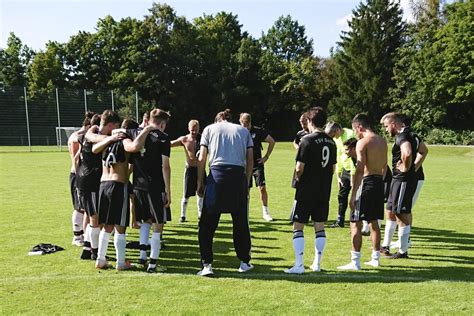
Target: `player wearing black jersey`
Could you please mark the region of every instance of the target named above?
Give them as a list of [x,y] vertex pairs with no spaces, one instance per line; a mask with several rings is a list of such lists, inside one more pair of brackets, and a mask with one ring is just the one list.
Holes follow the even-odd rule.
[[[400,115],[401,119],[404,126],[408,128],[411,132],[416,141],[417,146],[416,151],[417,151],[416,158],[414,163],[415,167],[417,183],[415,192],[413,196],[412,207],[413,208],[418,197],[424,182],[425,177],[422,165],[428,153],[428,148],[419,135],[416,134],[411,128],[411,118],[405,115]],[[384,237],[383,247],[382,251],[383,251],[385,255],[390,255],[390,248],[400,248],[400,240],[394,241],[396,242],[391,242],[396,228],[397,227],[395,215],[391,212],[387,211],[386,214],[387,214],[386,227]],[[409,248],[411,244],[409,240]]]
[[369,123],[367,115],[363,114],[357,114],[352,121],[352,127],[359,140],[356,145],[356,151],[357,159],[355,175],[353,177],[353,187],[350,200],[351,216],[350,214],[352,243],[351,260],[349,264],[337,268],[341,270],[360,270],[360,261],[362,241],[362,220],[367,220],[371,232],[372,248],[372,253],[371,260],[364,264],[376,267],[380,266],[380,232],[378,221],[383,219],[384,209],[384,188],[383,177],[387,164],[387,145],[385,140],[380,136],[374,133]]
[[[272,152],[275,145],[275,141],[269,133],[265,129],[258,127],[252,125],[251,115],[248,113],[241,113],[239,121],[241,125],[249,130],[254,144],[253,154],[254,158],[253,171],[253,177],[255,180],[256,185],[259,189],[262,203],[262,217],[267,221],[272,221],[273,219],[270,215],[268,209],[268,194],[266,188],[264,165],[268,160]],[[262,142],[268,142],[268,147],[266,153],[262,158]],[[252,187],[252,180],[250,180],[249,187]]]
[[336,159],[336,146],[333,140],[324,132],[323,128],[327,120],[327,115],[323,108],[315,107],[308,111],[307,118],[309,131],[310,133],[302,138],[298,150],[296,158],[296,191],[295,198],[296,202],[294,206],[293,217],[293,246],[295,254],[295,265],[284,272],[294,274],[300,274],[304,273],[304,264],[303,260],[304,248],[304,238],[303,229],[311,217],[315,231],[315,257],[313,263],[310,267],[312,271],[320,271],[321,260],[326,241],[326,236],[324,228],[324,224],[328,218],[330,194],[331,190],[333,174],[335,169]]
[[300,116],[299,121],[300,124],[302,129],[299,131],[297,133],[294,139],[293,144],[294,147],[297,151],[301,140],[301,138],[308,134],[309,132],[308,127],[307,116],[306,118],[307,113],[305,112]]
[[[396,138],[392,150],[392,169],[393,177],[389,196],[387,204],[387,211],[395,214],[399,227],[399,231],[400,249],[396,254],[390,257],[394,259],[404,258],[408,258],[408,243],[412,220],[411,210],[413,205],[413,198],[416,191],[417,182],[415,164],[417,153],[417,142],[410,128],[404,125],[400,115],[397,113],[392,112],[384,115],[381,120],[386,130],[392,136]],[[381,251],[386,255],[390,254],[385,247]],[[392,229],[387,222],[386,229]],[[383,246],[386,246],[385,239]]]
[[84,230],[84,223],[86,219],[84,217],[84,210],[81,208],[77,192],[76,173],[80,150],[80,145],[79,138],[83,136],[91,126],[91,122],[90,121],[94,114],[93,112],[86,112],[82,127],[77,131],[71,134],[71,135],[68,139],[68,149],[71,160],[71,166],[69,178],[70,190],[73,206],[72,219],[73,237],[72,244],[78,246],[83,246],[85,241]]
[[[170,140],[168,135],[164,131],[170,116],[168,112],[159,109],[155,109],[150,112],[149,122],[147,128],[154,129],[148,135],[142,150],[134,155],[133,160],[134,167],[133,178],[134,193],[136,198],[136,219],[141,223],[140,232],[140,262],[145,264],[147,259],[146,248],[146,244],[148,241],[150,224],[153,230],[150,247],[151,248],[150,259],[147,269],[149,273],[166,270],[157,264],[161,247],[161,237],[164,225],[167,219],[167,215],[166,208],[171,204],[170,185],[170,166],[169,162],[170,152]],[[139,129],[126,132],[134,134],[132,138],[139,134],[143,130]]]

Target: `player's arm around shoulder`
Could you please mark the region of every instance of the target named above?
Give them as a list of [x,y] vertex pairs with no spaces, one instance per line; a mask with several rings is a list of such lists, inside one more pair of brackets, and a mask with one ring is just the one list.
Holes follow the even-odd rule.
[[143,129],[133,141],[129,138],[124,139],[123,143],[125,151],[129,152],[134,153],[138,152],[144,147],[146,139],[149,133],[154,129],[152,126],[148,125]]
[[185,136],[181,136],[176,139],[171,141],[170,143],[171,147],[184,146],[185,141],[186,143],[187,137]]

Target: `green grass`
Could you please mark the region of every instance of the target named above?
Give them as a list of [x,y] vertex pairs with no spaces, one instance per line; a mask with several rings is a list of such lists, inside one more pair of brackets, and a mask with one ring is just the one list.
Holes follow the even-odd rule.
[[[181,149],[172,149],[172,207],[174,220],[165,227],[166,249],[162,250],[160,262],[169,269],[166,273],[150,275],[142,271],[122,272],[95,270],[93,263],[78,260],[81,249],[71,246],[71,208],[68,187],[69,159],[66,152],[0,153],[0,263],[0,314],[16,314],[228,314],[361,314],[473,314],[474,248],[474,152],[473,148],[433,147],[425,163],[426,181],[414,211],[413,245],[409,260],[395,261],[383,259],[381,269],[365,268],[357,272],[338,272],[335,267],[348,262],[350,246],[349,229],[327,230],[327,245],[323,260],[324,272],[293,276],[286,275],[281,271],[293,263],[291,227],[287,219],[294,195],[290,183],[295,153],[289,143],[279,143],[266,168],[271,213],[277,220],[271,224],[262,221],[258,192],[252,189],[250,222],[253,239],[253,255],[254,271],[243,276],[235,271],[239,264],[232,247],[230,216],[223,214],[214,245],[216,278],[210,279],[194,276],[199,267],[195,198],[190,199],[188,223],[178,224],[184,157]],[[40,242],[51,242],[65,247],[67,251],[45,256],[27,256],[28,249]],[[306,228],[306,267],[312,262],[314,235],[311,228]],[[333,221],[336,216],[336,185],[334,181],[330,217]],[[364,238],[362,260],[370,258],[369,242]],[[139,231],[128,229],[128,240],[137,240]],[[137,260],[137,252],[127,250],[127,257]]]

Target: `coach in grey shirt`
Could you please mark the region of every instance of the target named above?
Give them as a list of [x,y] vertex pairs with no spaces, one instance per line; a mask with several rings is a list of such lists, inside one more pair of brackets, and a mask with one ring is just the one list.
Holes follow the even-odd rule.
[[[254,268],[250,263],[251,238],[248,223],[248,184],[253,170],[253,142],[249,130],[239,125],[231,123],[230,109],[217,114],[214,124],[207,126],[202,133],[198,163],[198,193],[201,197],[204,193],[204,202],[202,214],[199,223],[199,241],[202,269],[197,275],[208,276],[213,275],[212,267],[213,257],[213,238],[222,213],[230,213],[233,221],[233,240],[237,256],[241,261],[238,272],[246,272]],[[206,161],[209,157],[209,174],[203,188]]]

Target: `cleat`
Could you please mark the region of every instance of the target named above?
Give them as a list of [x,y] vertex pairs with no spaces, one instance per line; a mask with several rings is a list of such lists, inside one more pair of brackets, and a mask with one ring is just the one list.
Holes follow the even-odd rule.
[[358,265],[352,262],[348,264],[343,266],[338,266],[337,268],[338,270],[351,271],[356,271],[361,269],[362,268]]
[[97,255],[98,249],[91,249],[91,258],[89,259],[93,260],[97,260],[98,258],[98,253]]
[[314,272],[320,272],[321,270],[320,265],[316,263],[313,263],[310,267],[310,269]]
[[408,252],[403,253],[403,254],[399,252],[398,252],[395,254],[388,258],[391,259],[406,259],[410,258],[408,256]]
[[238,270],[239,273],[244,273],[249,271],[253,269],[254,267],[253,265],[249,263],[241,262],[240,266]]
[[273,219],[268,213],[264,213],[263,216],[262,216],[265,221],[269,222],[273,221]]
[[97,259],[95,265],[96,269],[108,269],[112,268],[112,265],[107,262],[107,260],[105,260]]
[[305,272],[304,265],[296,266],[296,265],[288,269],[284,270],[285,273],[290,274],[303,274]]
[[136,266],[128,261],[126,261],[122,264],[117,264],[116,269],[118,271],[122,271],[134,269],[136,268]]
[[79,247],[83,247],[84,245],[84,239],[83,235],[79,235],[81,236],[74,236],[72,240],[72,243],[71,244]]
[[167,269],[164,267],[157,264],[149,264],[147,268],[147,272],[150,273],[158,273],[165,272]]
[[138,262],[139,264],[144,266],[145,264],[146,266],[147,260],[145,259],[139,259]]
[[[390,244],[390,248],[394,248],[399,249],[400,247],[400,240],[396,240],[398,241],[393,242]],[[412,244],[411,245],[411,240],[408,240],[408,248],[411,248]]]
[[389,248],[387,247],[382,247],[381,246],[380,251],[381,256],[387,257],[391,257],[393,255],[390,252]]
[[181,218],[180,216],[180,223],[182,223],[186,222],[186,217],[182,216]]
[[198,276],[205,276],[209,277],[214,275],[214,274],[212,270],[212,265],[210,264],[204,264],[202,270],[197,273]]
[[370,261],[366,262],[363,263],[366,265],[368,265],[374,267],[380,267],[380,261],[375,259],[371,259]]
[[90,249],[83,249],[83,250],[80,257],[81,260],[91,260],[92,258],[92,253]]
[[363,231],[361,232],[362,236],[370,236],[370,231]]
[[335,221],[337,222],[335,222],[328,227],[330,228],[344,228],[344,223],[342,223]]

